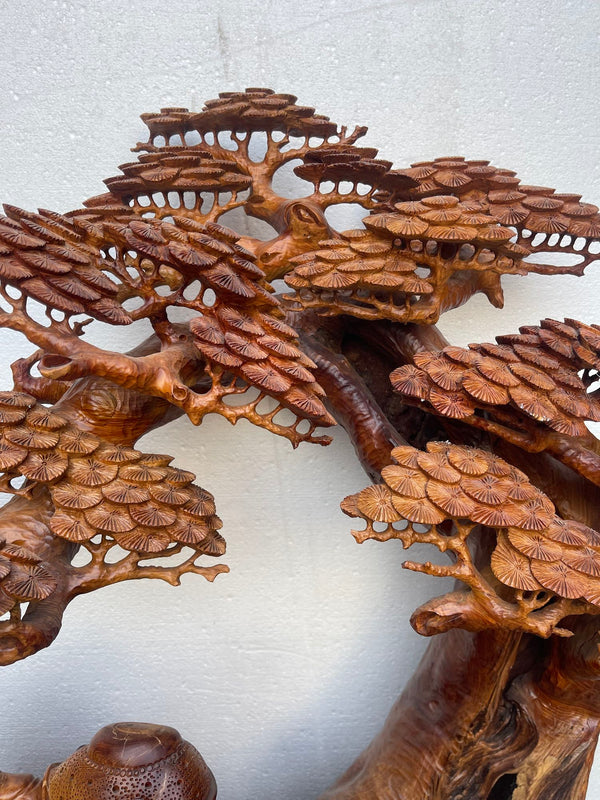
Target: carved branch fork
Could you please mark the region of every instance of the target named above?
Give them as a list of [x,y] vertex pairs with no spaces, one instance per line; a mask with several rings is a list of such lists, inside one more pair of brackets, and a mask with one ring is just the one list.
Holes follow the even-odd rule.
[[[0,665],[10,664],[50,645],[59,631],[65,606],[77,595],[119,581],[147,577],[175,583],[189,571],[211,580],[228,568],[215,560],[226,550],[213,497],[166,456],[144,453],[134,447],[142,434],[182,413],[197,425],[209,413],[250,421],[297,444],[329,442],[318,429],[340,423],[347,431],[373,484],[342,502],[344,512],[363,521],[354,538],[430,543],[451,558],[436,564],[406,561],[406,569],[457,579],[455,589],[414,611],[412,627],[433,640],[416,674],[392,710],[383,730],[322,800],[583,800],[600,724],[598,632],[600,615],[600,447],[585,421],[599,421],[600,326],[571,320],[547,320],[487,343],[454,348],[434,326],[441,314],[481,292],[497,307],[503,306],[502,274],[582,274],[599,252],[600,213],[578,196],[522,183],[513,171],[462,158],[440,158],[397,170],[357,142],[367,129],[348,131],[287,95],[262,88],[220,95],[197,113],[175,107],[144,115],[150,140],[133,148],[140,155],[106,183],[108,191],[67,214],[6,206],[0,221],[0,325],[21,332],[39,351],[13,364],[14,388],[0,393],[0,489],[16,496],[0,511]],[[170,729],[132,724],[112,726],[41,781],[1,773],[0,798],[214,798],[214,780],[199,756]],[[94,322],[129,325],[147,319],[155,333],[126,354],[93,345]],[[221,226],[220,217],[236,208],[273,226],[277,237],[264,242]],[[295,173],[314,187],[307,197],[288,201],[272,188],[277,169],[296,159]],[[340,232],[328,222],[326,209],[341,203],[359,203],[366,213],[361,228]],[[182,780],[140,783],[165,758]],[[113,779],[90,786],[90,764]],[[190,322],[174,323],[169,311],[186,308]],[[268,143],[262,161],[253,152],[260,136]],[[276,295],[272,283],[282,278],[289,289]],[[114,748],[128,757],[117,765]]]

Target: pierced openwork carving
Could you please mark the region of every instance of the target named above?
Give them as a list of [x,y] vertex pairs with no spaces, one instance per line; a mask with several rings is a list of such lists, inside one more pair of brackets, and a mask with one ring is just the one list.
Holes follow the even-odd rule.
[[[495,627],[520,630],[546,636],[552,633],[571,636],[573,631],[557,627],[562,619],[571,615],[600,613],[600,534],[581,523],[558,517],[550,499],[532,484],[524,473],[500,458],[482,450],[432,441],[425,451],[402,445],[391,452],[396,463],[381,470],[385,484],[374,485],[345,500],[342,509],[351,516],[362,517],[367,523],[366,531],[353,533],[358,541],[400,539],[406,548],[417,542],[429,543],[454,556],[452,566],[404,562],[406,568],[437,576],[455,577],[470,589],[431,603],[415,612],[412,622],[417,631],[427,636],[455,626],[473,630]],[[494,530],[496,545],[491,556],[491,575],[486,578],[474,565],[466,539],[477,524]],[[383,531],[374,531],[373,522],[388,523]],[[550,605],[549,596],[554,595],[556,601]],[[506,586],[516,590],[507,594]],[[503,585],[496,587],[494,578]]]
[[[512,800],[583,798],[600,722],[597,643],[600,602],[600,448],[586,422],[599,422],[600,326],[548,319],[490,343],[454,348],[434,325],[442,314],[481,292],[495,307],[503,307],[503,274],[582,275],[600,251],[600,213],[578,196],[522,183],[513,171],[460,157],[442,158],[396,170],[372,148],[356,146],[367,129],[340,127],[289,95],[250,89],[221,95],[197,113],[175,107],[144,115],[150,138],[133,149],[139,156],[106,182],[108,191],[71,212],[26,211],[7,205],[0,221],[0,325],[23,333],[39,350],[13,364],[14,388],[0,393],[0,489],[16,496],[0,512],[0,664],[10,664],[50,644],[59,632],[64,608],[75,596],[114,582],[148,576],[175,584],[190,571],[212,580],[228,568],[218,560],[226,548],[213,496],[167,456],[143,453],[134,446],[142,434],[182,413],[196,426],[211,412],[235,423],[242,418],[288,439],[292,445],[330,442],[322,428],[344,425],[373,484],[342,502],[343,511],[366,522],[355,538],[433,544],[452,563],[406,562],[407,569],[457,579],[456,589],[417,608],[411,620],[418,633],[435,637],[419,671],[392,711],[382,733],[324,797],[330,800],[405,798]],[[126,354],[93,344],[97,324],[142,326],[154,333]],[[357,203],[365,212],[362,228],[340,231],[329,221],[328,208]],[[272,226],[272,238],[262,240],[223,225],[235,210]],[[278,171],[296,160],[295,175],[308,183],[306,197],[290,199],[278,193]],[[65,796],[59,766],[44,784],[50,800]]]

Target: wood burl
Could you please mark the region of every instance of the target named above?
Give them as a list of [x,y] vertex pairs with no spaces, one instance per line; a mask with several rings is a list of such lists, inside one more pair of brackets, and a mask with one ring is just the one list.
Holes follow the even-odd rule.
[[13,775],[0,772],[0,800],[107,800],[112,797],[127,800],[216,800],[216,786],[214,777],[198,751],[173,728],[159,725],[126,722],[106,726],[97,733],[88,745],[79,748],[63,762],[51,765],[41,780],[29,775]]

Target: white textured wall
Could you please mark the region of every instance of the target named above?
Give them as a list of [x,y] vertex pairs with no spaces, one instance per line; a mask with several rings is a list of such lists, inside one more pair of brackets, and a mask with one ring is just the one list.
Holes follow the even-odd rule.
[[[417,604],[443,589],[433,579],[402,573],[400,543],[355,545],[337,502],[367,484],[341,431],[328,449],[305,445],[294,453],[288,443],[243,423],[234,429],[219,418],[209,419],[197,430],[183,420],[146,438],[146,447],[170,452],[216,495],[228,542],[231,573],[210,584],[190,575],[177,590],[153,581],[119,585],[76,600],[66,613],[62,633],[50,649],[0,672],[0,769],[41,771],[49,761],[63,758],[106,722],[132,718],[173,724],[201,749],[218,777],[220,796],[229,800],[311,798],[333,780],[375,733],[426,645],[408,626],[408,617]],[[341,123],[370,125],[368,141],[400,166],[423,158],[460,153],[518,170],[524,181],[583,193],[591,202],[600,200],[598,147],[599,19],[595,0],[411,0],[397,1],[183,0],[1,1],[0,198],[23,207],[68,210],[96,192],[144,132],[137,114],[168,104],[196,108],[219,91],[260,84],[291,92]],[[479,298],[444,317],[442,329],[456,344],[484,340],[547,316],[571,316],[597,323],[598,273],[583,278],[508,278],[503,313]],[[2,331],[5,384],[10,361],[26,352],[27,343]],[[600,796],[600,770],[596,771],[588,797]]]

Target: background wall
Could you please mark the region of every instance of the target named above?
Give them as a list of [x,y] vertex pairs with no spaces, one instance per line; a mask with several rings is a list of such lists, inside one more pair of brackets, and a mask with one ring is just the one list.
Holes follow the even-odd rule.
[[[156,582],[122,584],[76,600],[66,613],[62,632],[52,648],[0,672],[0,768],[42,771],[50,761],[62,759],[106,722],[131,718],[172,724],[199,747],[217,775],[221,798],[279,800],[311,798],[332,781],[375,734],[427,643],[411,630],[407,617],[420,602],[445,590],[440,581],[400,571],[403,554],[399,542],[355,544],[338,501],[367,484],[343,432],[336,432],[330,448],[304,445],[294,453],[288,443],[243,423],[234,429],[220,418],[209,419],[197,430],[183,420],[145,438],[145,448],[170,452],[214,494],[225,525],[231,573],[210,584],[188,575],[178,590]],[[597,155],[600,20],[594,0],[479,0],[303,0],[133,1],[1,0],[0,5],[2,80],[0,84],[0,198],[22,207],[67,210],[103,190],[101,180],[130,158],[127,150],[146,134],[137,114],[169,104],[197,108],[220,91],[263,84],[295,95],[341,123],[370,125],[367,142],[401,167],[414,160],[459,153],[515,169],[526,182],[580,192],[590,201],[600,201],[600,172]],[[501,312],[479,297],[443,318],[441,329],[456,344],[485,340],[548,316],[570,316],[598,323],[599,271],[591,267],[587,278],[506,278],[506,310]],[[2,331],[3,384],[10,386],[8,363],[30,350],[25,341]],[[588,797],[600,796],[600,768],[593,777]],[[115,344],[114,330],[100,333],[108,347]],[[117,343],[130,347],[130,330]]]

